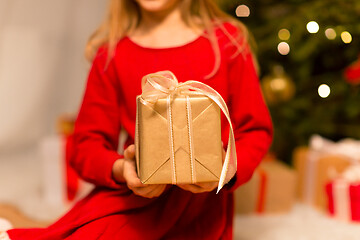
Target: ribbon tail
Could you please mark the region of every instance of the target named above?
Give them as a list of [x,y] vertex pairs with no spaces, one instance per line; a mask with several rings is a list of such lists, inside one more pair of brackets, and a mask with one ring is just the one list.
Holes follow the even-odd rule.
[[333,185],[333,193],[334,205],[335,215],[338,219],[346,221],[350,221],[351,219],[351,204],[350,193],[349,195],[350,188],[349,183],[341,179],[342,180],[335,181]]
[[77,174],[75,170],[71,167],[70,163],[73,152],[73,135],[67,135],[65,139],[65,147],[66,175],[66,184],[67,200],[71,201],[74,200],[79,189],[79,179]]
[[[228,147],[226,153],[225,159],[223,165],[223,166],[220,177],[218,186],[216,194],[217,193],[218,195],[219,192],[228,181],[235,175],[236,171],[236,159],[232,159],[231,158],[231,156],[237,156],[233,154],[237,154],[236,153],[235,146],[235,141],[234,136],[232,131],[230,131]],[[233,162],[235,166],[229,169],[230,163],[231,160],[233,160]]]

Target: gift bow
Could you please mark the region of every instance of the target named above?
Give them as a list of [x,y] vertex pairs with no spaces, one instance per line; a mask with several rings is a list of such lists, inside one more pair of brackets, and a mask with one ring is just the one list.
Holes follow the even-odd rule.
[[348,167],[341,175],[341,178],[350,183],[356,183],[360,182],[360,165],[358,164]]
[[[154,104],[159,98],[167,98],[167,112],[169,124],[169,137],[171,156],[174,165],[174,158],[173,139],[171,117],[171,100],[174,95],[195,95],[206,96],[212,100],[219,107],[226,117],[230,127],[228,144],[226,153],[218,185],[217,194],[225,184],[230,181],[233,176],[235,175],[237,167],[237,160],[234,134],[229,112],[226,104],[221,95],[212,88],[207,85],[200,82],[191,80],[180,84],[173,73],[169,71],[162,71],[153,74],[149,74],[143,77],[142,82],[142,98],[145,102],[145,104]],[[193,157],[193,148],[191,138],[190,139],[190,152],[191,160]],[[174,170],[173,175],[173,183],[176,178]],[[191,115],[191,109],[189,110]]]
[[[313,135],[310,140],[310,148],[319,154],[336,155],[340,156],[347,159],[351,164],[352,166],[348,168],[347,172],[341,175],[342,178],[346,174],[345,179],[356,181],[360,181],[360,171],[358,170],[360,162],[360,141],[348,138],[342,140],[337,143],[322,137],[318,135]],[[330,168],[327,175],[331,178],[335,178],[340,176],[339,172],[334,168]]]
[[318,135],[313,135],[310,140],[310,146],[311,150],[314,150],[319,152],[320,153],[324,153],[334,155],[341,155],[348,158],[348,159],[354,163],[359,163],[360,161],[360,141],[359,141],[352,139],[347,138],[340,141],[336,143],[332,141],[326,139]]

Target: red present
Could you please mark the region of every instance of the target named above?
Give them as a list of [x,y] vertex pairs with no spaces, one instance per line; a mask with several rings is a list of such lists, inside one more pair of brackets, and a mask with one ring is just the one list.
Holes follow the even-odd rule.
[[346,81],[351,84],[355,85],[359,85],[360,83],[360,54],[358,60],[345,69],[344,76]]
[[298,194],[302,202],[316,207],[321,210],[326,210],[327,206],[327,195],[325,189],[326,184],[341,174],[345,174],[344,171],[347,171],[351,176],[345,178],[351,180],[351,182],[355,182],[358,175],[360,181],[360,173],[356,168],[354,173],[353,166],[349,168],[353,163],[360,162],[360,141],[352,139],[344,139],[338,142],[334,142],[317,135],[313,135],[310,140],[310,148],[297,148],[294,152],[294,165],[299,174]]
[[337,179],[326,185],[326,190],[328,198],[328,209],[330,214],[336,218],[341,220],[348,221],[355,221],[360,222],[360,183],[358,182],[353,184],[343,179]]

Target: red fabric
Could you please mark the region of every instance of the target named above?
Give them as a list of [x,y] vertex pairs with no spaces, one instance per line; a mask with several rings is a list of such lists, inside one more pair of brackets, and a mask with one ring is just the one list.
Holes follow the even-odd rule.
[[75,170],[71,167],[71,158],[73,154],[73,136],[71,133],[70,135],[64,136],[65,142],[65,154],[66,174],[66,186],[67,200],[70,201],[74,200],[78,191],[79,187],[79,179],[78,175]]
[[[46,229],[10,230],[9,234],[12,240],[23,239],[39,240],[44,239],[148,239],[232,239],[233,209],[233,196],[232,191],[245,182],[249,180],[254,170],[267,151],[272,139],[272,126],[268,111],[264,103],[251,56],[248,51],[235,57],[231,57],[237,48],[230,46],[228,37],[219,30],[218,34],[221,56],[220,70],[210,79],[203,78],[212,71],[215,61],[214,52],[208,39],[202,36],[192,42],[179,47],[160,49],[145,48],[136,44],[126,37],[118,42],[115,55],[105,69],[107,55],[105,49],[100,49],[92,65],[83,102],[75,125],[73,165],[81,177],[99,186],[92,193],[78,203],[63,217]],[[122,126],[129,134],[128,144],[133,142],[135,126],[136,106],[136,96],[141,93],[141,76],[162,70],[171,70],[181,82],[192,79],[204,82],[218,91],[228,104],[235,131],[238,166],[236,177],[217,196],[214,192],[198,194],[193,194],[174,186],[168,186],[165,192],[158,198],[148,199],[134,195],[124,184],[118,184],[112,179],[111,171],[114,161],[122,156],[117,153],[119,131]],[[222,141],[227,144],[229,128],[223,115],[222,128]],[[236,32],[233,26],[226,25],[232,35]]]

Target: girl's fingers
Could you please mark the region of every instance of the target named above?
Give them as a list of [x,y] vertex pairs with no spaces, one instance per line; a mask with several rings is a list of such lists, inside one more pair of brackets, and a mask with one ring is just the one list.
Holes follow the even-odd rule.
[[154,188],[154,190],[149,193],[149,196],[152,197],[157,197],[159,196],[164,192],[166,185],[155,185],[158,187]]
[[135,163],[131,160],[127,159],[125,159],[124,166],[123,175],[129,188],[132,189],[139,187],[142,187],[147,186],[142,183],[141,182],[137,175],[135,167]]
[[132,190],[135,194],[144,197],[150,198],[159,196],[165,189],[165,185],[146,185],[141,182],[136,172],[136,168],[134,159],[135,153],[135,146],[132,144],[127,147],[124,152],[124,156],[125,160],[124,165],[124,172],[123,174],[127,184],[128,188]]
[[125,149],[124,154],[124,158],[127,159],[133,159],[135,155],[135,147],[133,143],[132,145],[130,145]]
[[206,191],[211,191],[215,189],[217,187],[218,183],[216,182],[203,182],[205,183],[200,183],[194,184],[197,186],[202,189]]
[[156,190],[156,187],[154,186],[148,186],[141,188],[137,188],[136,190],[137,194],[143,197],[150,198],[152,198],[153,194]]
[[151,198],[159,196],[165,189],[165,185],[147,185],[144,187],[139,187],[131,190],[137,195],[143,196],[141,197]]
[[213,191],[217,186],[217,183],[215,182],[204,182],[206,183],[189,184],[185,184],[177,185],[184,190],[189,191],[193,193],[200,193]]
[[127,185],[130,189],[143,188],[147,186],[143,184],[140,180],[140,179],[132,177],[128,177],[130,178],[127,178]]
[[131,178],[138,179],[140,182],[140,178],[139,180],[136,170],[135,165],[133,162],[129,162],[130,161],[126,160],[127,162],[125,162],[126,166],[126,168],[124,170],[124,175],[126,175]]
[[178,187],[182,188],[184,190],[189,191],[193,193],[200,193],[200,188],[198,186],[191,184],[181,184],[183,185],[178,185]]
[[130,189],[140,188],[142,187],[146,187],[146,185],[141,182],[137,175],[135,171],[126,171],[128,172],[124,172],[124,177],[126,181],[127,185]]

